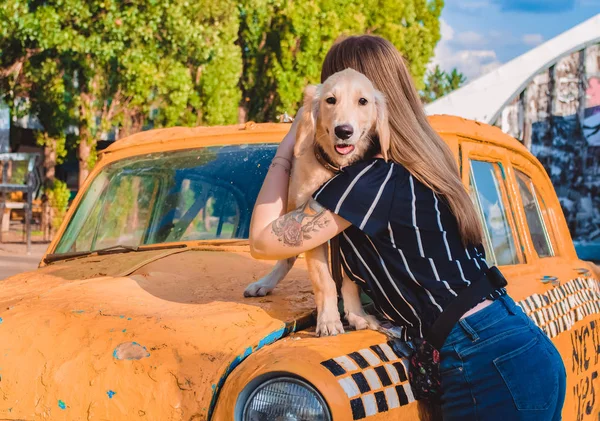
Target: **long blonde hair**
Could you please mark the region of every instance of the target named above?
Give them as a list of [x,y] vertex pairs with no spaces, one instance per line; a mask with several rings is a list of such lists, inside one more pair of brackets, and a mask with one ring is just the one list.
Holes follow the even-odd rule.
[[412,79],[402,56],[392,43],[378,36],[364,35],[344,38],[333,45],[325,57],[321,75],[322,82],[331,75],[347,68],[352,68],[362,73],[369,78],[376,88],[386,96],[391,136],[389,155],[391,160],[404,166],[414,177],[445,199],[457,221],[463,244],[479,244],[483,238],[479,218],[467,192],[461,181],[458,168],[451,150],[430,125],[427,119]]

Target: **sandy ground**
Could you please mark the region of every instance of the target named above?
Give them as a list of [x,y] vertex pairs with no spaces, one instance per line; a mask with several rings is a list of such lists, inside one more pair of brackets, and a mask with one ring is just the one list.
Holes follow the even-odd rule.
[[36,269],[43,255],[49,244],[48,242],[43,242],[41,238],[32,237],[32,244],[30,253],[27,255],[25,243],[22,240],[22,234],[12,231],[8,233],[3,233],[3,241],[0,245],[0,280],[22,272]]

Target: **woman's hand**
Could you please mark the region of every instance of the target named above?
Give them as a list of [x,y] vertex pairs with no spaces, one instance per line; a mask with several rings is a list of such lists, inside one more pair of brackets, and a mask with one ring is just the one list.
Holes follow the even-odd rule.
[[298,112],[291,126],[289,132],[285,136],[279,146],[277,151],[276,156],[280,156],[286,159],[291,160],[293,156],[293,152],[296,138],[297,128],[302,117],[303,107],[301,107]]

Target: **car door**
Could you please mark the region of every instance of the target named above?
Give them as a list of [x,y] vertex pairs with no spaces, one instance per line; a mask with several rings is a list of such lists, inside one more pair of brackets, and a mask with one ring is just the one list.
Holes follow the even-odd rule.
[[524,240],[541,275],[534,283],[541,281],[546,287],[539,287],[540,291],[521,305],[534,320],[545,319],[539,324],[556,345],[563,358],[567,372],[567,394],[563,414],[566,419],[585,420],[600,419],[600,404],[595,396],[600,392],[598,377],[600,369],[600,292],[597,279],[594,279],[589,264],[577,258],[562,210],[550,181],[541,167],[520,154],[513,154],[509,157],[511,164],[508,175],[515,190],[516,213],[526,227]]
[[489,265],[495,265],[499,267],[509,282],[509,290],[515,301],[524,298],[536,291],[532,284],[527,281],[538,275],[538,268],[531,264],[532,260],[530,250],[523,246],[523,228],[514,212],[513,206],[510,198],[513,194],[510,182],[507,177],[510,164],[505,149],[469,139],[461,139],[461,165],[463,182],[468,187],[471,198],[479,214],[484,234],[484,247],[486,251],[486,259]]
[[600,386],[598,380],[600,345],[600,333],[598,329],[600,308],[600,296],[597,280],[592,279],[589,265],[577,259],[561,208],[551,183],[541,167],[534,160],[515,151],[465,138],[461,144],[462,175],[482,220],[486,252],[489,264],[496,264],[509,280],[508,292],[535,323],[543,329],[557,347],[563,358],[567,372],[567,393],[563,414],[565,419],[584,420],[598,419],[600,405],[595,398]]

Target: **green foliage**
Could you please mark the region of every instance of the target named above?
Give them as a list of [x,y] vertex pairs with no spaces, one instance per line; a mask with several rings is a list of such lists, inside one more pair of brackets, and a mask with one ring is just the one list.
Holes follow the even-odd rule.
[[56,164],[61,164],[64,160],[67,155],[68,151],[66,146],[66,135],[63,133],[59,134],[55,137],[51,137],[47,132],[37,132],[36,135],[36,142],[38,146],[49,147],[53,149],[56,154]]
[[421,98],[424,103],[428,103],[433,101],[438,98],[445,95],[447,90],[446,83],[446,74],[437,64],[434,69],[427,71],[425,78],[425,86],[421,93]]
[[235,4],[232,0],[215,1],[161,0],[50,0],[44,1],[6,0],[0,4],[0,91],[16,117],[30,112],[37,115],[44,129],[39,142],[49,147],[47,139],[58,139],[61,143],[67,131],[79,130],[79,139],[86,147],[79,148],[79,158],[89,166],[95,163],[95,143],[115,130],[118,136],[125,136],[146,128],[178,125],[229,124],[237,122],[237,110],[241,95],[238,84],[242,68],[240,47],[236,45],[239,27]]
[[321,63],[327,51],[338,36],[365,33],[373,33],[387,38],[402,52],[408,63],[412,74],[420,89],[426,65],[432,56],[434,47],[440,37],[439,18],[443,4],[443,0],[407,0],[400,2],[393,0],[317,0],[313,2],[289,2],[285,0],[241,0],[239,4],[240,16],[239,42],[242,47],[244,69],[240,83],[248,118],[256,121],[273,120],[282,112],[294,113],[302,96],[302,90],[306,84],[319,82]]
[[60,163],[66,151],[77,148],[79,160],[89,167],[95,164],[95,146],[98,140],[114,135],[118,138],[152,127],[228,124],[237,122],[239,105],[247,111],[247,118],[262,121],[274,120],[282,112],[295,113],[305,84],[318,82],[323,58],[337,36],[370,33],[387,37],[403,54],[420,89],[426,65],[440,36],[439,20],[444,0],[319,0],[304,2],[269,0],[4,0],[0,3],[0,93],[11,109],[12,116],[35,113],[44,129],[37,142],[52,150]]
[[461,87],[466,81],[466,77],[455,69],[448,73],[444,71],[437,65],[433,69],[428,71],[425,77],[425,88],[420,92],[421,98],[424,103],[429,103],[438,99]]
[[59,180],[55,180],[52,186],[46,189],[46,193],[49,203],[49,204],[53,211],[52,222],[52,226],[54,230],[58,229],[63,220],[67,210],[70,196],[70,191],[67,186],[66,183]]
[[9,183],[20,184],[27,184],[28,166],[28,161],[12,161],[11,172],[9,177]]
[[454,68],[451,72],[446,74],[446,80],[449,91],[450,92],[459,88],[465,83],[467,79],[466,78],[462,73],[458,72],[456,68]]

